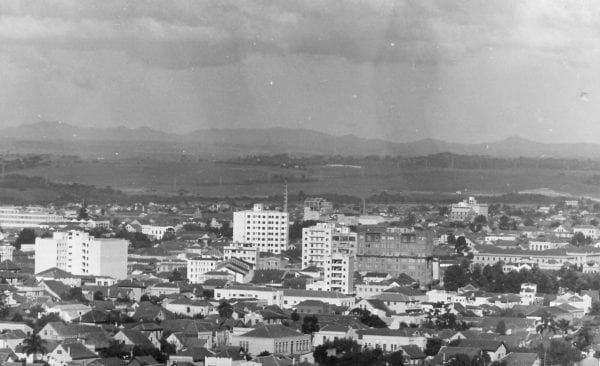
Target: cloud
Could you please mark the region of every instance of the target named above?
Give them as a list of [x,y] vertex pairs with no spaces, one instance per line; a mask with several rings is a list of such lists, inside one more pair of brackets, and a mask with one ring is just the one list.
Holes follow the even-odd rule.
[[300,53],[337,56],[358,62],[390,63],[397,62],[452,62],[489,47],[505,47],[526,48],[543,52],[561,52],[579,54],[581,47],[599,49],[598,28],[600,21],[600,5],[592,1],[570,2],[528,2],[500,0],[445,1],[431,0],[328,1],[323,0],[292,2],[274,0],[172,1],[136,1],[109,0],[100,2],[71,0],[41,2],[13,0],[0,1],[0,40],[33,44],[41,47],[110,48],[124,51],[147,62],[168,67],[180,68],[238,62],[250,53]]

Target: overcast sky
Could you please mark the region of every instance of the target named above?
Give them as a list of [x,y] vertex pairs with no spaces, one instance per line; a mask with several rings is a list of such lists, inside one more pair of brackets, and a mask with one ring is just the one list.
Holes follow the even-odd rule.
[[600,141],[600,3],[596,0],[551,1],[470,0],[274,1],[138,1],[110,0],[17,1],[1,0],[0,11],[0,127],[53,119],[81,126],[143,126],[180,133],[209,127],[302,127],[340,135],[347,134],[407,141],[428,137],[461,142],[495,141],[513,135],[540,141]]

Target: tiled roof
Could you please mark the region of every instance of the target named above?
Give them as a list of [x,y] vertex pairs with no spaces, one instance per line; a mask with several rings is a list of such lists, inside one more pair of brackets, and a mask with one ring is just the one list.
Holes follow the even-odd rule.
[[266,338],[276,338],[293,337],[302,336],[302,334],[295,331],[285,326],[278,324],[273,325],[264,325],[254,329],[242,335],[243,337]]

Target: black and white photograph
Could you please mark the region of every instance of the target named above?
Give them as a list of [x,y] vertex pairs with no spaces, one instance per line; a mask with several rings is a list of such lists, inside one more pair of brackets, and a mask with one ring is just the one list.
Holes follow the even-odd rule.
[[587,0],[0,0],[0,366],[600,366],[600,1]]

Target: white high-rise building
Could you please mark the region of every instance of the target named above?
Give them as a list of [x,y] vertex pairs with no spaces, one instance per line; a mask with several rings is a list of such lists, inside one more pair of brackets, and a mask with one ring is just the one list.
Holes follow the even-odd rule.
[[80,231],[70,231],[66,232],[55,232],[52,238],[36,238],[35,247],[35,274],[55,267],[75,275],[108,276],[117,279],[123,279],[127,277],[127,249],[130,241],[122,239],[101,239],[90,237],[88,233]]
[[324,274],[324,282],[323,286],[324,291],[340,292],[345,294],[349,294],[353,293],[354,289],[353,276],[354,278],[354,262],[355,260],[353,256],[347,254],[337,253],[333,253],[330,258],[325,261]]
[[355,257],[356,253],[357,237],[357,233],[351,232],[350,227],[327,223],[317,223],[316,225],[309,227],[303,229],[302,242],[302,268],[306,268],[310,266],[316,266],[320,268],[324,268],[326,260],[330,259],[332,254],[337,253],[346,254]]
[[287,250],[289,241],[289,218],[287,212],[283,212],[271,210],[265,210],[263,204],[255,204],[252,210],[239,211],[234,213],[233,218],[233,241],[237,243],[246,244],[250,244],[262,252],[269,252],[279,254],[283,251]]

